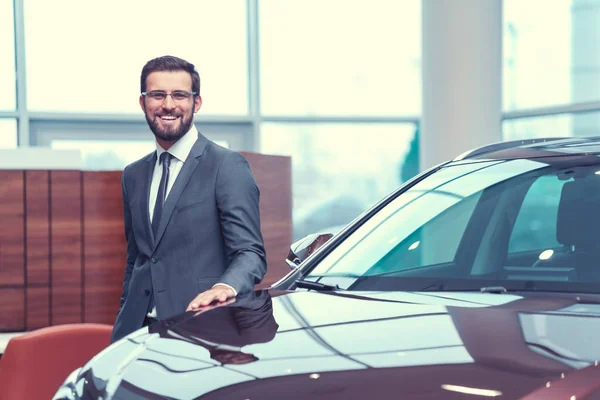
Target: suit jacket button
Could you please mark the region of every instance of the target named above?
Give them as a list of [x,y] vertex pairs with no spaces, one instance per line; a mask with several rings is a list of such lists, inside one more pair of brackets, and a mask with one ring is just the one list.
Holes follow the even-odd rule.
[[149,289],[145,289],[145,291],[144,291],[147,297],[148,296],[150,295],[150,290]]
[[156,263],[158,260],[158,258],[156,257],[152,257],[151,260],[152,263]]

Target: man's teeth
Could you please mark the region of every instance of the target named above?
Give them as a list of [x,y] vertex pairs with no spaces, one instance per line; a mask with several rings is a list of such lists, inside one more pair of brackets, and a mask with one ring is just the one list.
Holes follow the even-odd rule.
[[161,116],[160,118],[164,120],[174,120],[178,117],[172,116]]

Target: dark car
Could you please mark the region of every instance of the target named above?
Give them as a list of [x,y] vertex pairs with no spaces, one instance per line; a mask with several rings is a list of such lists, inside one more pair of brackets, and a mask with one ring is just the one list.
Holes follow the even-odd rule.
[[287,259],[293,270],[269,290],[242,295],[226,304],[213,305],[196,312],[189,312],[144,328],[110,346],[67,379],[54,399],[392,399],[600,399],[600,344],[596,337],[600,329],[600,139],[564,138],[502,143],[477,149],[417,176],[333,236],[317,235],[296,243]]

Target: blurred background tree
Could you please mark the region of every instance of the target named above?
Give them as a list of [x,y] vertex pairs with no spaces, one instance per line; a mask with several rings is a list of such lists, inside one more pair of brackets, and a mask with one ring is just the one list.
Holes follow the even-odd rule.
[[413,138],[410,144],[409,150],[404,160],[400,166],[400,182],[403,183],[407,181],[419,173],[419,125],[417,124]]

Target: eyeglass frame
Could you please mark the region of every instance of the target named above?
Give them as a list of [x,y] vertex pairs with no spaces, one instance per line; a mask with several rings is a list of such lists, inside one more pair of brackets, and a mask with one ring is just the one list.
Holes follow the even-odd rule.
[[[157,99],[150,96],[151,101],[152,100],[159,101],[163,101],[164,102],[167,98],[167,96],[170,96],[173,101],[176,102],[181,102],[186,100],[191,97],[197,96],[197,92],[191,91],[193,92],[190,92],[182,90],[177,90],[170,93],[160,90],[154,90],[156,91],[145,92],[141,92],[141,95],[145,98],[147,98],[150,93],[161,93],[165,95],[166,96],[162,99]],[[185,99],[176,99],[172,96],[177,93],[180,93],[178,94],[184,93],[187,95]]]

